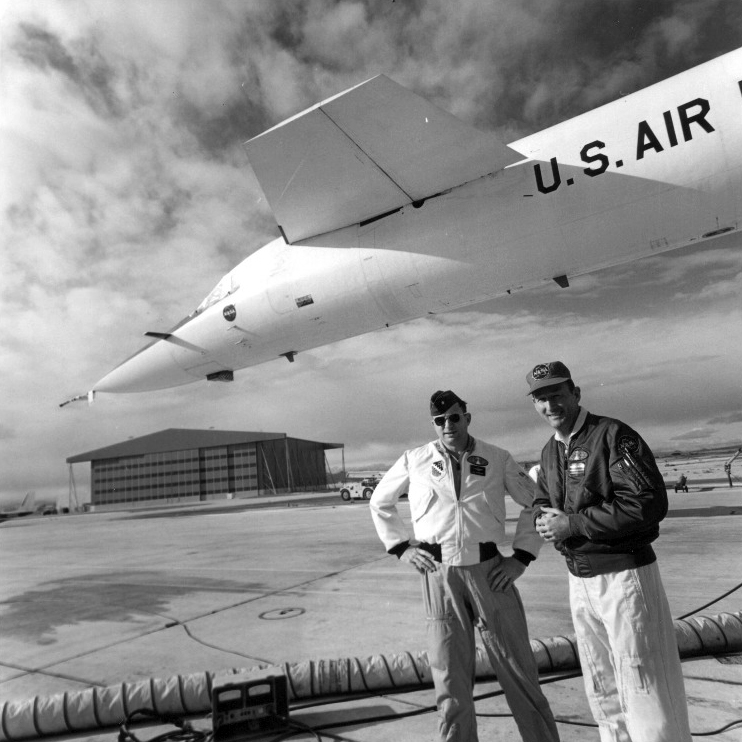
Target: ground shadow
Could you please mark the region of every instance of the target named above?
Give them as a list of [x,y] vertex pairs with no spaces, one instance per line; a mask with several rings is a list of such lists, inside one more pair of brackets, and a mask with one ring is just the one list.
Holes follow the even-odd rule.
[[4,637],[12,636],[24,640],[32,639],[41,644],[55,643],[54,633],[57,627],[96,621],[107,621],[140,623],[145,615],[158,615],[168,619],[167,611],[172,599],[197,592],[236,593],[246,597],[263,594],[269,587],[263,583],[251,583],[184,575],[176,585],[171,572],[150,571],[97,573],[50,581],[2,603],[2,628]]

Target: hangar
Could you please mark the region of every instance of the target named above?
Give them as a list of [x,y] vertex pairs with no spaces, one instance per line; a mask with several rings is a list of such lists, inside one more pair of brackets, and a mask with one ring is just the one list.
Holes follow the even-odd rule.
[[171,428],[67,458],[68,465],[90,461],[90,508],[151,506],[158,504],[193,503],[207,500],[252,497],[301,490],[321,490],[328,486],[328,469],[325,451],[329,449],[344,449],[343,444],[316,442],[289,437],[284,433],[228,431]]

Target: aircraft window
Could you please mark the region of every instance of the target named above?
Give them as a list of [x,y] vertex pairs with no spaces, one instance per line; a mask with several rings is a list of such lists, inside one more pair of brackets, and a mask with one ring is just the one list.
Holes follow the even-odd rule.
[[233,293],[239,288],[239,284],[235,280],[232,274],[226,274],[196,309],[193,313],[194,315],[198,314],[219,301]]

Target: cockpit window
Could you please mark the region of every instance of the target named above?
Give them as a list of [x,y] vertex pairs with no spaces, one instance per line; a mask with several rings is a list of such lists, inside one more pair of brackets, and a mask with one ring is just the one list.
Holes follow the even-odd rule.
[[192,314],[192,316],[200,313],[209,307],[235,292],[240,287],[232,273],[228,273],[223,277],[196,309]]

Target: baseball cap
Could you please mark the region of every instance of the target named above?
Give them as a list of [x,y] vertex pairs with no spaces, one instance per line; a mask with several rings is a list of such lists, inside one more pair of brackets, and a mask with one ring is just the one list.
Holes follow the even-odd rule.
[[558,385],[571,379],[571,375],[569,370],[561,361],[553,361],[553,362],[538,364],[527,374],[526,379],[529,386],[529,391],[526,395],[531,395],[536,391],[545,387]]

